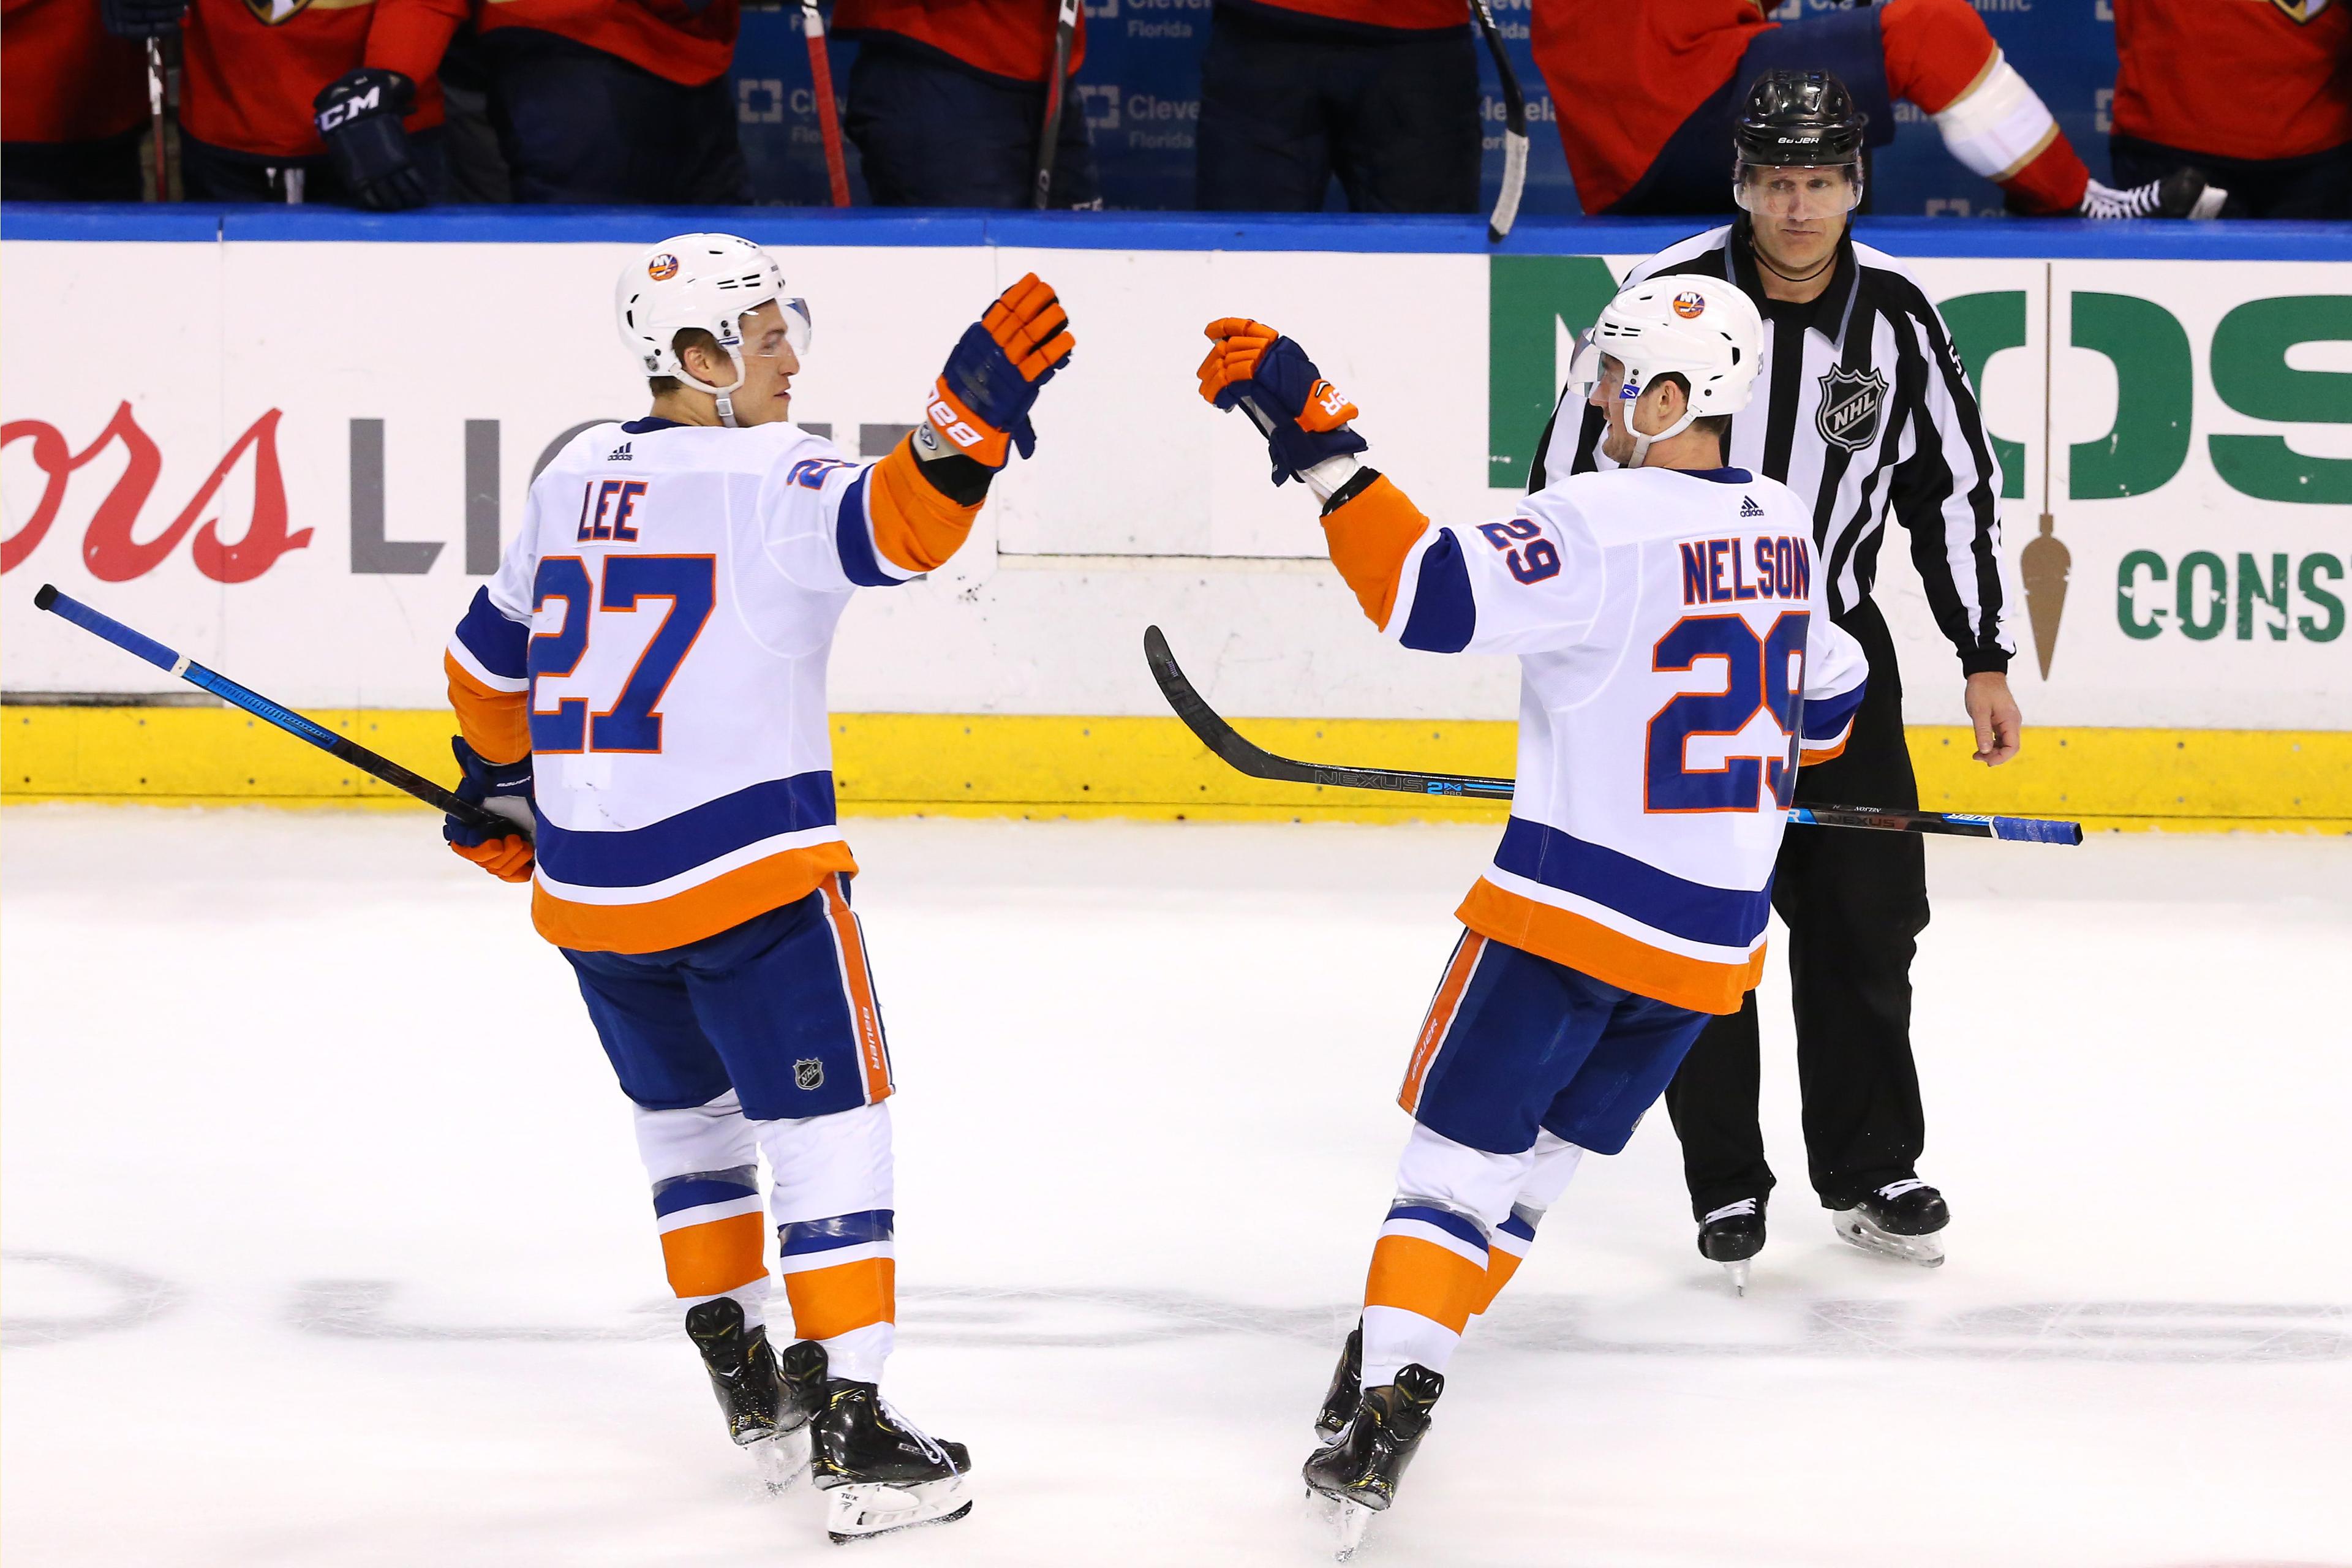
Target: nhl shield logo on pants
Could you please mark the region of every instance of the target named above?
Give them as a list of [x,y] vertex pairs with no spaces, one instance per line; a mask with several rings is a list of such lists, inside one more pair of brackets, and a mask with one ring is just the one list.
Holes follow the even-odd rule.
[[1820,380],[1816,428],[1824,441],[1855,452],[1871,443],[1878,433],[1886,384],[1883,373],[1874,370],[1864,374],[1832,366]]
[[795,1086],[802,1090],[815,1090],[823,1086],[824,1076],[824,1064],[819,1058],[801,1058],[794,1063],[793,1077]]

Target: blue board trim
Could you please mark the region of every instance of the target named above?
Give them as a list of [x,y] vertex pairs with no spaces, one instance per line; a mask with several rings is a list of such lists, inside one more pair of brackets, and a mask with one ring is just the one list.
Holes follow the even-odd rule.
[[535,851],[540,866],[555,880],[582,887],[639,888],[663,881],[772,836],[832,826],[835,821],[835,779],[829,771],[818,770],[752,785],[634,830],[583,831],[562,828],[538,813]]
[[[1004,247],[1075,249],[1541,255],[1646,255],[1721,221],[1704,217],[1656,219],[1524,218],[1501,246],[1488,245],[1481,218],[1465,216],[1238,215],[782,208],[446,207],[395,216],[324,207],[0,203],[0,238],[29,241],[513,243],[646,244],[684,230],[720,228],[773,246]],[[2352,224],[2268,221],[2102,223],[2048,219],[1862,218],[1856,237],[1897,256],[2054,259],[2290,260],[2352,261]]]

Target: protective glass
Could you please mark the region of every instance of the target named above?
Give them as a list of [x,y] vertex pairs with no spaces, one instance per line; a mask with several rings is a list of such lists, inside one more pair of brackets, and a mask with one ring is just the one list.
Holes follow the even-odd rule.
[[813,318],[807,301],[799,298],[781,298],[774,301],[779,308],[780,321],[753,331],[748,319],[739,322],[740,350],[748,358],[778,358],[788,344],[797,359],[806,359],[813,335]]
[[1823,219],[1841,216],[1852,211],[1861,201],[1864,186],[1860,163],[1813,166],[1767,166],[1740,163],[1735,164],[1734,197],[1739,206],[1749,213],[1786,220]]

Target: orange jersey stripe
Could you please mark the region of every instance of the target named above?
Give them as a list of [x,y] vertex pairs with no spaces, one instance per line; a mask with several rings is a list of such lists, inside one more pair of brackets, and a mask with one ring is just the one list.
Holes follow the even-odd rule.
[[812,1340],[828,1339],[880,1322],[895,1321],[895,1261],[883,1258],[785,1275],[784,1283],[798,1338]]
[[1439,987],[1416,1043],[1398,1103],[1410,1114],[1416,1109],[1426,1073],[1456,1013],[1487,938],[1474,931],[1465,934]]
[[764,1277],[766,1269],[763,1255],[765,1223],[761,1214],[748,1213],[668,1231],[660,1237],[669,1283],[675,1294],[681,1299],[715,1295],[736,1289]]
[[1415,1237],[1384,1236],[1376,1242],[1366,1287],[1365,1305],[1391,1307],[1414,1312],[1461,1333],[1484,1290],[1486,1270],[1457,1253]]
[[1323,519],[1329,556],[1367,616],[1384,631],[1394,607],[1403,563],[1430,522],[1384,475]]
[[488,762],[501,764],[517,762],[531,752],[527,691],[497,691],[482,684],[450,655],[444,652],[449,699],[457,718],[462,735],[474,751]]
[[564,900],[537,883],[533,889],[533,920],[538,931],[551,943],[576,951],[639,953],[663,951],[703,939],[806,897],[832,875],[855,875],[857,868],[846,844],[837,840],[777,853],[666,898],[632,904],[593,904]]
[[928,573],[944,563],[964,543],[981,506],[962,506],[943,494],[922,476],[908,437],[872,468],[866,493],[876,548],[886,558],[905,572]]
[[1846,749],[1851,732],[1850,729],[1833,742],[1818,749],[1808,742],[1801,746],[1801,766],[1809,766],[1833,759],[1843,754]]
[[838,875],[821,883],[827,915],[840,948],[868,1103],[887,1098],[894,1087],[874,987],[862,941],[862,929],[851,910]]
[[1761,942],[1745,963],[1725,963],[1695,959],[1660,949],[1572,912],[1514,894],[1481,878],[1456,912],[1463,924],[1495,940],[1577,969],[1607,984],[1696,1011],[1725,1015],[1738,1011],[1745,994],[1759,983],[1765,955]]

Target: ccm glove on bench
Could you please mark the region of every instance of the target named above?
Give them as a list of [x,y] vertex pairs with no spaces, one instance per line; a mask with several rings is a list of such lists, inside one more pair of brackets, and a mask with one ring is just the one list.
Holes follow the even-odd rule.
[[1226,317],[1203,329],[1213,345],[1199,370],[1201,395],[1222,411],[1243,405],[1265,435],[1273,459],[1272,480],[1278,486],[1330,459],[1362,453],[1369,444],[1348,425],[1360,410],[1323,377],[1302,348],[1270,327],[1246,319]]
[[119,38],[138,39],[166,37],[179,30],[189,0],[101,0],[100,11],[103,26],[108,33]]
[[[529,753],[513,763],[495,764],[481,757],[462,737],[452,737],[452,748],[464,776],[453,791],[460,799],[481,805],[522,824],[530,820],[533,781],[532,759]],[[535,862],[530,841],[519,832],[492,839],[452,816],[445,816],[445,837],[456,853],[505,881],[519,882],[530,879]]]
[[413,159],[402,118],[415,108],[415,86],[404,74],[381,68],[364,68],[346,73],[320,91],[314,100],[316,124],[337,174],[360,205],[377,211],[403,210],[425,205],[430,200],[422,174]]
[[[1008,462],[1011,448],[1025,458],[1034,454],[1035,435],[1028,415],[1043,385],[1071,359],[1076,342],[1067,329],[1067,317],[1052,289],[1032,273],[1007,289],[961,336],[935,385],[924,425],[915,431],[915,451],[941,491],[969,504],[984,493],[989,479]],[[967,470],[951,461],[959,457],[978,467]]]

